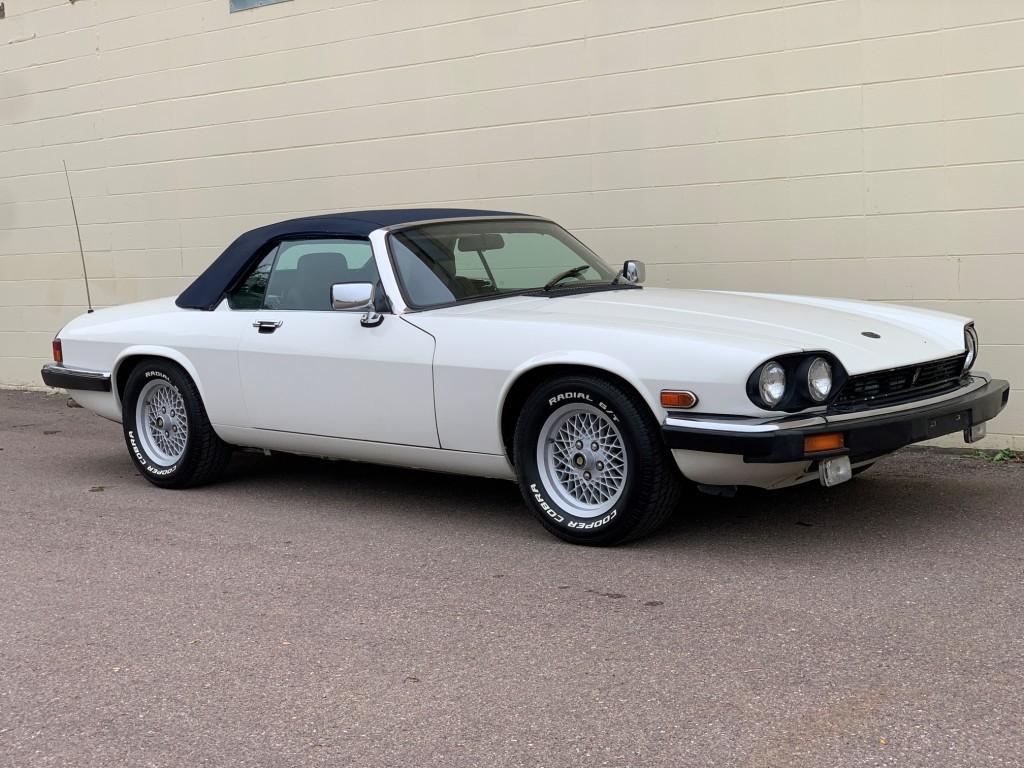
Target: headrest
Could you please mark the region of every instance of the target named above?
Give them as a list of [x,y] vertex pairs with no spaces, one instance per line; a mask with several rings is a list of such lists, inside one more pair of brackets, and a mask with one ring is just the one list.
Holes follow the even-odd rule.
[[346,257],[342,254],[338,252],[315,252],[311,253],[303,254],[299,259],[296,266],[298,271],[312,271],[323,272],[333,270],[348,270],[348,265]]

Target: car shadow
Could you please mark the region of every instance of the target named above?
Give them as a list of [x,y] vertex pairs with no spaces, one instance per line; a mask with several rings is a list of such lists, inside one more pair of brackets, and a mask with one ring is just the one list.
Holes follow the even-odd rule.
[[475,527],[490,525],[514,528],[518,522],[530,528],[530,520],[517,486],[513,482],[340,460],[330,460],[286,454],[263,455],[255,452],[239,452],[233,458],[224,480],[213,487],[234,493],[242,486],[262,496],[317,506],[322,502],[332,503],[343,502],[346,507],[358,507],[368,512],[383,511],[390,517],[422,518],[442,514],[450,521],[471,520]]
[[[693,552],[704,549],[710,557],[767,559],[793,555],[803,558],[876,558],[901,555],[912,545],[938,542],[959,548],[966,530],[977,536],[1018,487],[1020,473],[953,456],[912,449],[888,458],[851,482],[827,490],[816,483],[775,491],[742,490],[733,498],[711,497],[693,491],[685,494],[675,515],[656,534],[618,549],[637,554]],[[531,517],[515,483],[353,462],[239,451],[233,457],[224,481],[186,492],[205,495],[215,505],[255,504],[268,510],[298,506],[324,515],[379,514],[413,523],[444,518],[448,532],[464,530],[466,536],[500,536],[558,543]],[[64,468],[87,486],[117,484],[149,486],[135,471],[122,447],[111,443],[111,449],[76,452],[65,458]],[[95,445],[96,432],[73,430],[73,437]]]
[[709,497],[694,493],[685,498],[677,515],[655,536],[641,544],[654,549],[709,548],[722,557],[757,558],[814,558],[824,561],[878,560],[906,556],[909,551],[933,545],[963,551],[964,541],[982,532],[1012,491],[1014,478],[997,479],[980,467],[961,464],[962,458],[948,455],[937,462],[918,451],[885,459],[867,473],[837,487],[825,488],[815,482],[776,491],[742,490],[733,498]]
[[[849,483],[828,490],[815,483],[774,491],[743,489],[733,498],[713,497],[691,491],[685,494],[673,519],[652,536],[625,546],[632,550],[649,552],[691,550],[709,546],[720,556],[777,557],[792,553],[801,557],[848,558],[853,552],[872,558],[902,553],[910,543],[942,537],[956,538],[960,529],[950,521],[958,515],[982,516],[1006,490],[980,480],[966,487],[962,476],[948,472],[920,474],[914,468],[915,457],[891,458]],[[442,513],[450,523],[501,530],[500,535],[547,536],[529,515],[516,485],[509,482],[341,461],[332,461],[294,456],[247,453],[235,456],[225,482],[214,487],[235,495],[241,485],[262,496],[275,495],[292,503],[344,500],[347,505],[415,520]]]

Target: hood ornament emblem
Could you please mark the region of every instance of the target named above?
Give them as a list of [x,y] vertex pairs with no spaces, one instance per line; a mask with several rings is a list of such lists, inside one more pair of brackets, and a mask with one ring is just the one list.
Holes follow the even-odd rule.
[[871,331],[865,331],[860,335],[873,339],[879,339],[882,337],[878,333]]

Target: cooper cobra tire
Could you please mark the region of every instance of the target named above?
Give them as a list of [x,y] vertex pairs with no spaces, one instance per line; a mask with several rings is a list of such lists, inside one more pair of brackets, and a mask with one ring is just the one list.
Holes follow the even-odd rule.
[[600,546],[617,544],[649,534],[666,521],[678,503],[683,480],[660,436],[659,428],[648,406],[635,394],[612,381],[595,376],[563,376],[540,385],[525,401],[514,434],[513,452],[519,483],[525,501],[547,530],[562,539],[577,544]]
[[166,488],[186,488],[214,481],[221,475],[230,458],[231,448],[216,435],[210,423],[196,385],[180,367],[168,361],[153,359],[140,362],[131,372],[126,383],[123,399],[122,423],[126,443],[132,460],[141,474],[154,485]]

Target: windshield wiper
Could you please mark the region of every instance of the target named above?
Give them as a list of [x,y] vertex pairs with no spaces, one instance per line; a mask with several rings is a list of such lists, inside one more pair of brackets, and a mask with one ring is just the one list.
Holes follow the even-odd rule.
[[566,279],[578,276],[588,269],[590,269],[589,265],[584,264],[564,271],[558,274],[546,283],[543,287],[543,291],[549,291],[561,282]]

